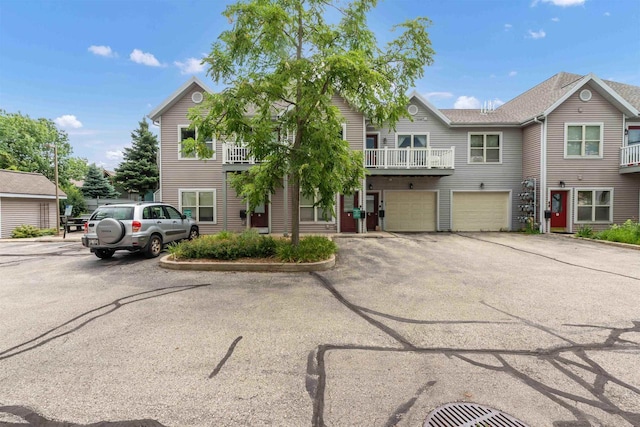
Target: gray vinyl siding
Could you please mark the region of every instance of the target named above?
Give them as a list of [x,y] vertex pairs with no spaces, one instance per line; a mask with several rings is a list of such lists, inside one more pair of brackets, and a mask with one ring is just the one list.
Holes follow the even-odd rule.
[[[398,189],[406,190],[412,182],[414,190],[439,190],[438,206],[439,212],[438,230],[446,231],[451,229],[451,190],[460,191],[479,191],[481,182],[484,186],[483,191],[511,191],[512,197],[511,207],[512,229],[519,229],[520,225],[517,221],[517,208],[522,178],[522,131],[518,128],[450,128],[429,110],[416,101],[419,110],[412,120],[402,118],[396,126],[396,130],[380,129],[379,147],[396,148],[396,134],[407,133],[429,133],[429,145],[433,148],[448,148],[455,147],[455,172],[449,176],[435,177],[415,176],[411,177],[393,176],[393,172],[384,176],[367,176],[367,184],[373,184],[373,190]],[[468,164],[468,132],[480,132],[485,133],[502,132],[502,164]]]
[[0,238],[10,238],[13,230],[19,226],[25,224],[40,228],[54,228],[56,223],[56,204],[55,200],[43,199],[19,198],[14,198],[2,197],[0,200]]
[[[637,220],[639,213],[640,174],[619,174],[620,148],[623,144],[622,113],[604,98],[590,85],[585,85],[592,91],[592,99],[585,103],[578,98],[581,88],[548,116],[547,121],[547,179],[548,187],[558,187],[560,181],[564,181],[567,189],[572,190],[572,216],[570,220],[574,232],[582,225],[575,223],[575,195],[577,190],[593,188],[613,188],[613,223],[621,223],[630,218]],[[603,140],[603,159],[564,159],[565,123],[591,123],[604,123]],[[607,228],[608,224],[593,225],[595,229]]]
[[[526,127],[522,130],[523,138],[523,165],[522,178],[535,178],[537,183],[536,194],[536,221],[539,221],[540,205],[539,207],[540,197],[540,187],[539,189],[540,179],[541,139],[541,131],[543,128],[543,124],[533,124]],[[514,215],[519,216],[521,212],[517,209],[514,210]]]

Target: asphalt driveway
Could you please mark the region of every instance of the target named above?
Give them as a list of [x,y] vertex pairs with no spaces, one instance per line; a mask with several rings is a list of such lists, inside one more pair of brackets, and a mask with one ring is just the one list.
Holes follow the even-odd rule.
[[476,402],[505,412],[532,426],[640,426],[640,252],[565,237],[488,234],[417,234],[385,239],[339,238],[340,251],[335,270],[309,274],[277,274],[168,271],[138,255],[122,254],[102,262],[74,243],[0,244],[0,422],[55,426],[123,421],[120,425],[177,426],[238,426],[253,425],[300,426],[420,426],[433,408],[452,401]]

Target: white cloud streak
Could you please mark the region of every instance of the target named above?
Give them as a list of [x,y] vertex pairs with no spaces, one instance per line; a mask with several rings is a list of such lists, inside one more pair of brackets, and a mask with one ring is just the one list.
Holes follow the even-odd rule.
[[189,74],[196,74],[201,73],[205,70],[205,65],[201,63],[202,59],[192,58],[188,58],[185,62],[175,61],[174,63],[180,70],[182,75]]
[[425,94],[425,98],[430,99],[434,98],[441,99],[447,99],[453,97],[453,94],[449,92],[429,92]]
[[537,32],[535,32],[531,30],[528,31],[529,37],[533,39],[540,39],[546,37],[546,34],[544,30],[541,29]]
[[509,31],[512,27],[512,24],[507,24],[509,23],[505,24],[504,25],[504,29],[505,31]]
[[130,55],[130,60],[136,63],[148,66],[159,67],[163,66],[155,57],[152,53],[145,53],[138,49],[134,49]]
[[552,19],[551,17],[551,21],[555,22],[559,22],[561,20],[557,17],[553,17]]
[[454,109],[480,109],[481,105],[480,101],[476,98],[472,96],[461,96],[457,98],[454,104]]
[[77,119],[75,115],[64,115],[54,119],[54,121],[59,127],[64,129],[67,128],[77,129],[83,126],[81,122]]
[[121,150],[110,150],[105,153],[107,159],[112,160],[116,160],[121,161],[123,158],[123,151]]
[[96,55],[106,57],[115,57],[118,55],[114,52],[113,52],[110,46],[95,45],[91,45],[87,50]]
[[513,71],[509,72],[508,76],[511,77],[513,77],[517,75],[518,74],[517,71]]
[[531,2],[531,7],[535,7],[539,2],[553,4],[551,5],[562,7],[566,7],[579,6],[584,5],[585,1],[586,0],[533,0],[532,4]]

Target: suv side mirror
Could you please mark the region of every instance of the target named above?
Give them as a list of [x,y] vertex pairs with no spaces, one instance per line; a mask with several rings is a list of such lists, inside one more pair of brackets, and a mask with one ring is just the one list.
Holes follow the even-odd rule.
[[181,214],[181,217],[183,220],[187,218],[188,217],[184,214]]

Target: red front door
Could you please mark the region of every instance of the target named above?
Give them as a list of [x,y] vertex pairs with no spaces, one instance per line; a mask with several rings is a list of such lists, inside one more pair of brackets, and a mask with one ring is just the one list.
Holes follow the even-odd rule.
[[268,208],[266,204],[260,205],[256,207],[254,211],[251,215],[250,221],[251,227],[260,228],[268,228],[269,224],[268,223]]
[[568,191],[551,191],[551,211],[550,228],[559,228],[566,229],[567,225],[567,205]]
[[366,206],[367,226],[367,230],[375,230],[378,225],[378,205],[379,193],[367,193],[366,198]]
[[341,194],[340,199],[340,210],[341,232],[357,232],[357,220],[353,218],[353,211],[354,207],[358,207],[358,193],[354,193],[356,194],[346,196]]

